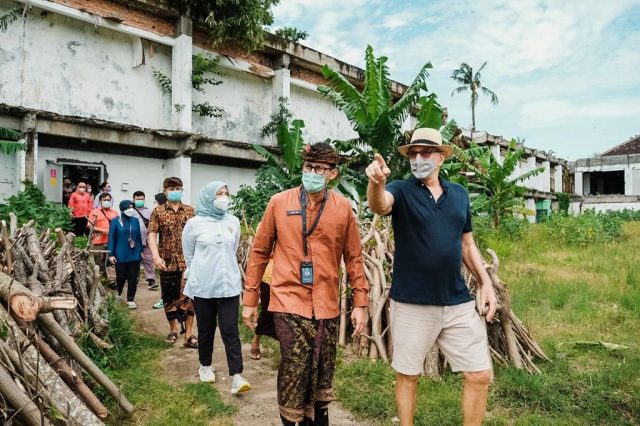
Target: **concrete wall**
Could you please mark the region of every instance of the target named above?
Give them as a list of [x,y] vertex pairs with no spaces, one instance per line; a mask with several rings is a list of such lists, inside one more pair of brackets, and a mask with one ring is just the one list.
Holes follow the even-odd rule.
[[[32,12],[28,14],[24,27],[20,21],[9,26],[0,43],[0,101],[12,105],[45,110],[62,114],[97,118],[145,127],[166,128],[170,125],[170,101],[163,94],[152,73],[154,67],[167,74],[171,75],[171,49],[149,41],[101,28],[53,13],[41,14]],[[0,0],[0,13],[6,10],[11,3]],[[135,67],[142,59],[143,51],[146,64]]]
[[0,154],[0,202],[2,202],[17,192],[17,181],[16,177],[18,158],[20,153],[10,155],[4,154]]
[[227,183],[231,196],[235,195],[239,189],[241,185],[254,185],[256,170],[250,169],[196,163],[192,163],[191,170],[191,200],[194,207],[197,202],[201,188],[213,180],[219,180]]
[[631,210],[640,210],[640,201],[636,202],[620,203],[582,203],[582,211],[591,210],[595,210],[596,212],[621,211],[626,209]]
[[[261,138],[260,133],[261,128],[268,122],[274,107],[272,103],[272,84],[271,79],[265,79],[249,73],[226,68],[221,70],[223,77],[215,76],[224,82],[216,86],[206,85],[204,93],[193,90],[193,103],[209,102],[211,105],[223,107],[224,113],[222,118],[200,117],[198,113],[193,112],[193,132],[201,133],[213,138],[219,139],[271,145],[271,138]],[[200,49],[194,49],[194,53],[207,53]]]
[[349,122],[342,111],[338,110],[329,100],[325,98],[315,89],[315,85],[301,84],[301,82],[292,81],[290,103],[292,112],[295,118],[302,119],[305,123],[305,127],[303,135],[306,142],[317,142],[325,140],[326,138],[337,139],[348,139],[357,137],[357,133],[353,131]]
[[[625,155],[602,157],[576,160],[574,170],[577,182],[579,175],[582,175],[583,181],[588,182],[588,173],[594,172],[624,171],[625,189],[624,195],[640,195],[640,154],[635,154],[631,155]],[[588,194],[591,189],[585,183],[583,189],[583,194]]]

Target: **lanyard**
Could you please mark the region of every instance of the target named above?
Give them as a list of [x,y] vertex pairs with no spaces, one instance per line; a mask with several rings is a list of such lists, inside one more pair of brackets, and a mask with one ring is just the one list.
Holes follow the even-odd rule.
[[319,211],[314,222],[311,227],[311,228],[307,233],[307,219],[306,215],[307,199],[307,191],[302,188],[300,196],[300,201],[302,213],[302,229],[303,245],[305,260],[308,256],[307,237],[311,235],[316,228],[318,224],[320,218],[322,214],[327,201],[329,193],[327,189],[325,189],[325,195],[323,200]]

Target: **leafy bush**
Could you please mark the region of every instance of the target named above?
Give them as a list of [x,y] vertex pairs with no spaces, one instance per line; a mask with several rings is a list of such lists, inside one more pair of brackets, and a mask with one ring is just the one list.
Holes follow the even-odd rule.
[[574,244],[581,245],[610,241],[621,236],[623,231],[622,229],[623,219],[614,214],[608,213],[598,213],[591,210],[588,210],[583,213],[578,215],[568,215],[564,213],[559,213],[551,215],[544,225],[548,233],[551,237],[570,245]]
[[18,217],[18,227],[34,218],[37,229],[44,229],[49,228],[54,229],[59,227],[65,230],[70,230],[71,226],[70,213],[69,209],[48,201],[41,190],[30,182],[25,182],[25,190],[7,199],[7,204],[0,204],[0,219],[9,221],[9,213],[12,212]]
[[508,214],[500,220],[499,226],[495,227],[491,218],[487,215],[480,215],[474,216],[472,221],[474,238],[481,249],[488,248],[493,244],[490,243],[496,239],[514,240],[522,237],[529,228],[529,223],[526,219],[520,218],[514,215]]
[[286,174],[276,165],[269,163],[259,168],[256,177],[256,185],[252,186],[242,185],[236,195],[232,197],[232,201],[231,208],[238,217],[245,217],[248,223],[255,227],[261,220],[267,205],[271,197],[277,193],[296,186],[300,185],[300,174]]
[[616,211],[608,212],[607,214],[613,217],[617,217],[626,222],[627,221],[640,221],[640,210],[635,210],[625,209],[621,211]]

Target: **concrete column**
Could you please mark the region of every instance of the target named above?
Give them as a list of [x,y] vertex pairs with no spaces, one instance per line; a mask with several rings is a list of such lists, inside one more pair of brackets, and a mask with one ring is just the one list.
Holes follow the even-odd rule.
[[499,144],[495,144],[489,146],[491,152],[494,157],[498,163],[498,164],[502,165],[503,163],[503,158],[501,157],[500,150],[500,146]]
[[180,178],[183,182],[183,189],[182,202],[186,204],[191,204],[191,195],[192,191],[191,184],[192,181],[191,176],[191,158],[187,156],[182,155],[175,158],[166,160],[165,174],[165,178],[174,176]]
[[22,137],[26,142],[26,151],[24,152],[24,156],[18,155],[18,159],[24,159],[24,166],[18,166],[19,173],[18,174],[21,178],[19,188],[20,190],[24,189],[21,181],[28,180],[35,184],[37,181],[37,175],[38,139],[36,129],[36,117],[35,113],[27,113],[24,117],[22,123]]
[[[539,189],[537,183],[537,177],[535,176],[531,177],[524,182],[524,186],[531,189]],[[533,155],[527,158],[527,168],[526,172],[528,172],[535,169],[536,167],[536,157]]]
[[583,179],[582,194],[584,195],[588,195],[592,193],[591,182],[591,173],[587,172],[583,174]]
[[631,167],[627,166],[624,171],[624,179],[625,183],[624,194],[627,195],[634,195],[634,192],[638,193],[639,191],[638,190],[634,191],[633,185],[634,175],[633,170]]
[[191,131],[192,127],[192,34],[192,21],[185,17],[180,17],[177,22],[175,43],[172,53],[172,122],[172,126],[175,130],[186,131]]
[[584,195],[583,188],[583,173],[581,172],[577,172],[577,170],[574,174],[574,187],[573,189],[575,194],[580,195]]
[[535,199],[533,198],[528,198],[526,199],[525,200],[525,208],[531,211],[532,213],[531,215],[527,215],[527,220],[531,223],[535,223],[536,217],[536,213],[535,215],[536,210],[536,206]]
[[540,179],[539,178],[540,184],[540,190],[546,192],[550,192],[551,190],[550,186],[551,172],[550,162],[549,161],[546,161],[542,162],[542,167],[544,167],[544,171],[539,175]]
[[554,175],[555,185],[554,191],[557,192],[563,192],[563,166],[561,165],[556,165],[553,171]]
[[[276,114],[279,108],[280,98],[286,98],[290,109],[291,91],[291,79],[289,65],[290,67],[290,57],[286,54],[282,54],[274,60],[274,77],[272,80],[272,112]],[[277,145],[276,135],[271,135],[271,145]]]

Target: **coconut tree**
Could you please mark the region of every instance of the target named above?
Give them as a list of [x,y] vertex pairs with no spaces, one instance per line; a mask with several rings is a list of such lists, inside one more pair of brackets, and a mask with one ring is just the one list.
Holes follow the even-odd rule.
[[486,60],[474,74],[473,68],[466,63],[461,63],[459,68],[453,71],[451,78],[459,84],[461,85],[452,91],[452,96],[458,94],[469,91],[470,93],[470,105],[472,112],[472,131],[476,129],[475,112],[480,91],[486,96],[489,96],[492,104],[497,106],[498,102],[498,97],[493,91],[483,86],[481,82],[481,73],[487,63]]

